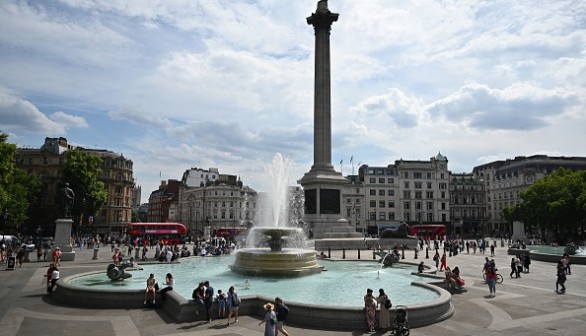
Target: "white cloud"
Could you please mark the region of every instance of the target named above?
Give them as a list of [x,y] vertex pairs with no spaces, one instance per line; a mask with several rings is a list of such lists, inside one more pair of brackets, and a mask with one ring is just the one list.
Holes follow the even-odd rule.
[[60,111],[54,113],[49,116],[50,119],[65,126],[66,127],[74,127],[87,128],[88,126],[87,122],[86,122],[85,118],[77,116],[70,115]]
[[48,118],[34,106],[31,102],[18,97],[7,91],[0,88],[0,116],[2,120],[2,128],[16,132],[17,131],[40,133],[44,133],[56,135],[61,135],[65,133],[65,125],[54,121]]

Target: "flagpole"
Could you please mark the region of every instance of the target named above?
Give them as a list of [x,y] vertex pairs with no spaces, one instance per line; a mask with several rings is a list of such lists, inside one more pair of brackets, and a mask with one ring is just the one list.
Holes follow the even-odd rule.
[[354,165],[353,160],[353,156],[352,154],[350,161],[350,162],[352,165],[352,175],[354,175]]
[[343,177],[343,168],[342,170],[343,166],[343,160],[344,159],[340,160],[340,171]]

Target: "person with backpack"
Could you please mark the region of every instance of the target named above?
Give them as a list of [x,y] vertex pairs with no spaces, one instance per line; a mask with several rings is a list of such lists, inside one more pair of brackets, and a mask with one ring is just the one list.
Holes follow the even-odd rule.
[[284,336],[289,336],[288,332],[284,329],[284,324],[287,318],[289,312],[289,308],[284,304],[281,298],[277,297],[276,296],[275,301],[276,305],[275,310],[277,318],[277,323],[275,333],[276,336],[280,331]]
[[389,310],[392,306],[391,301],[387,294],[385,293],[384,289],[380,288],[379,291],[379,296],[375,299],[379,305],[380,309],[379,314],[379,326],[381,330],[386,331],[391,327],[390,322],[390,312]]
[[259,322],[259,326],[265,323],[265,325],[264,336],[276,336],[276,332],[277,318],[276,314],[274,310],[274,305],[271,303],[267,303],[262,307],[264,308],[266,312],[264,318]]
[[230,324],[230,319],[233,315],[235,320],[234,323],[238,321],[238,311],[241,301],[236,292],[234,286],[229,287],[227,303],[229,308],[229,313],[228,317],[227,326],[231,325]]

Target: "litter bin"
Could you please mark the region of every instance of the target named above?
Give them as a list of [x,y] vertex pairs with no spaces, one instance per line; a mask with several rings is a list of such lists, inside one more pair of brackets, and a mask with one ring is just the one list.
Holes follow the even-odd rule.
[[97,260],[98,258],[99,249],[98,247],[94,247],[93,252],[93,258],[91,259]]
[[13,256],[9,256],[7,260],[7,266],[6,270],[15,270],[16,258]]

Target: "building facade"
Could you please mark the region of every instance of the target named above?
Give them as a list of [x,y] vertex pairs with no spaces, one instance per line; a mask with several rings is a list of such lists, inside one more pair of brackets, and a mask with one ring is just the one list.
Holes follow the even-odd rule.
[[66,138],[51,138],[47,137],[43,145],[39,148],[20,148],[17,155],[16,166],[30,173],[40,176],[42,183],[42,189],[37,205],[31,211],[30,217],[28,222],[35,227],[40,226],[46,235],[53,235],[55,228],[54,222],[58,215],[58,192],[61,186],[61,182],[59,174],[66,160],[66,152],[76,148],[97,156],[102,159],[101,173],[98,179],[104,183],[108,196],[107,201],[98,214],[86,214],[87,218],[83,218],[88,224],[78,228],[82,234],[121,235],[132,216],[132,201],[134,184],[133,171],[133,162],[122,155],[108,150],[96,149],[87,149],[69,144]]
[[179,199],[179,192],[181,184],[180,181],[171,179],[167,181],[162,181],[158,189],[152,192],[149,197],[148,210],[148,222],[154,223],[169,222],[173,221],[174,212],[169,210],[174,208],[173,205],[177,203]]
[[451,174],[449,187],[450,193],[450,216],[452,226],[448,228],[448,232],[458,234],[463,238],[467,238],[480,237],[485,235],[487,221],[488,219],[486,208],[486,198],[484,181],[470,173],[462,173],[460,174]]
[[563,167],[572,170],[582,170],[586,169],[586,157],[550,157],[546,155],[535,155],[530,157],[520,156],[511,159],[496,161],[478,166],[473,168],[473,175],[483,182],[486,195],[486,204],[487,222],[486,229],[488,234],[508,234],[512,233],[512,229],[503,216],[503,209],[508,207],[517,205],[522,201],[520,195],[521,191],[530,187],[533,183],[549,174],[555,170]]

